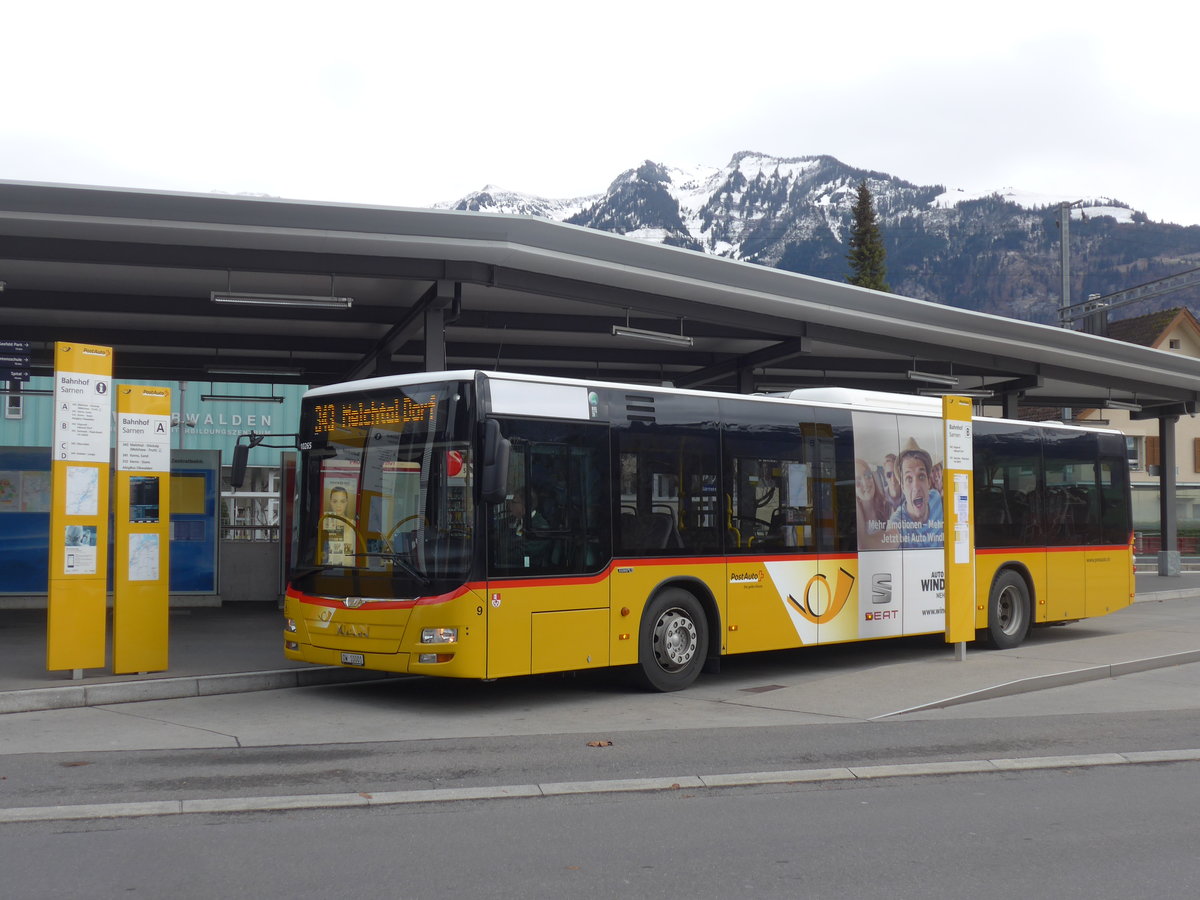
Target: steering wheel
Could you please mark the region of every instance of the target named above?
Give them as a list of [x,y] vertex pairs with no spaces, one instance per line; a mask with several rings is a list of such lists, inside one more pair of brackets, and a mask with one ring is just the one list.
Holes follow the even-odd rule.
[[426,526],[429,524],[427,519],[423,516],[419,514],[415,514],[402,519],[394,524],[384,537],[384,542],[391,552],[392,546],[391,539],[396,532],[405,524],[411,521],[419,519],[423,520]]

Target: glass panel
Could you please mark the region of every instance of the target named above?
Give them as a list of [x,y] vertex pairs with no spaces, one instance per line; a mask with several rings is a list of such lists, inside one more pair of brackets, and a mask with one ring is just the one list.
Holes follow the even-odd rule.
[[727,419],[724,448],[726,516],[725,527],[726,551],[733,555],[814,553],[856,549],[853,440],[849,411],[800,407],[793,404],[768,404],[722,400],[722,410]]
[[1100,435],[1098,471],[1100,490],[1100,504],[1101,538],[1105,543],[1120,544],[1128,542],[1132,528],[1129,478],[1123,453],[1125,441],[1119,435]]
[[583,574],[598,571],[610,560],[607,430],[602,426],[565,422],[502,420],[502,431],[511,444],[506,502],[492,507],[489,528],[489,572],[494,576],[553,574]]
[[1099,501],[1097,483],[1097,436],[1092,433],[1069,433],[1046,430],[1043,436],[1043,452],[1045,468],[1045,484],[1042,514],[1045,543],[1049,546],[1067,546],[1093,543],[1099,540]]
[[616,532],[617,554],[663,556],[719,552],[721,544],[718,484],[718,442],[716,429],[704,431],[672,427],[641,426],[616,431],[621,488]]
[[1041,502],[1041,437],[1039,428],[977,420],[974,424],[973,461],[976,546],[982,548],[1033,546],[1042,543]]
[[792,458],[768,457],[748,454],[770,452],[767,447],[741,448],[741,454],[731,450],[730,507],[732,511],[729,532],[731,554],[801,552],[811,551],[815,546],[813,530],[814,514],[813,475],[811,464],[803,460],[801,445],[792,437]]
[[301,439],[304,452],[297,576],[304,589],[349,595],[410,596],[431,593],[435,581],[460,583],[468,577],[474,516],[473,499],[474,462],[470,443],[469,386],[441,383],[324,399],[304,406]]

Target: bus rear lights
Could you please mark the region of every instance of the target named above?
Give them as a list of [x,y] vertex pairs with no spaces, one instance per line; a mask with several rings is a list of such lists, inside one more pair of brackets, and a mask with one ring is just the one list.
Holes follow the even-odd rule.
[[441,653],[435,654],[433,653],[424,653],[418,655],[418,664],[432,664],[450,662],[453,658],[455,654]]
[[455,643],[458,639],[458,628],[435,627],[422,629],[421,644],[432,644]]

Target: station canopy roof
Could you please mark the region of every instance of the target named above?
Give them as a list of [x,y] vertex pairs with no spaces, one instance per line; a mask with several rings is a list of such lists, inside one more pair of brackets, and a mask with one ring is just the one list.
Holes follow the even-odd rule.
[[[471,368],[746,392],[830,385],[888,391],[990,392],[1036,406],[1104,407],[1111,401],[1139,406],[1143,416],[1191,413],[1200,397],[1200,363],[1188,357],[1078,332],[968,311],[530,217],[0,181],[0,340],[29,340],[33,375],[51,375],[55,340],[113,346],[116,379],[321,384],[381,374]],[[271,306],[215,302],[222,293],[263,302],[265,294],[312,298]],[[614,335],[614,325],[691,339],[668,343],[649,335]],[[348,308],[324,308],[317,300],[351,298]],[[921,376],[939,375],[953,387]]]

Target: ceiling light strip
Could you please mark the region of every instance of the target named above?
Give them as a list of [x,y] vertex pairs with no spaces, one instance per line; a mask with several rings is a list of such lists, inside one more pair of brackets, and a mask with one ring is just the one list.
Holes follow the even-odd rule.
[[301,295],[219,291],[211,291],[210,300],[216,303],[279,307],[337,309],[347,309],[353,305],[353,298],[317,295]]
[[641,329],[623,325],[612,325],[612,335],[633,338],[678,346],[692,347],[694,343],[693,337],[681,334],[677,334]]

